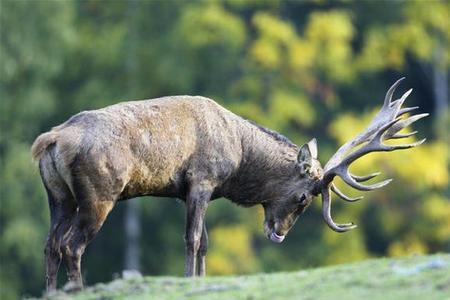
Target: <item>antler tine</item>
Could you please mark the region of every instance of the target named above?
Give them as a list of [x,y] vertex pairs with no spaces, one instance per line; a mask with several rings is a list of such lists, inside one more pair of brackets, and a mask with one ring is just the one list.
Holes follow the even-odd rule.
[[360,200],[364,198],[363,196],[353,197],[355,198],[350,197],[346,195],[341,191],[332,183],[331,183],[330,187],[333,192],[342,199],[349,202],[355,202]]
[[403,134],[397,133],[391,136],[390,139],[400,139],[410,137],[416,134],[419,131],[414,131],[412,132]]
[[405,78],[406,77],[402,77],[393,84],[389,89],[386,94],[384,101],[383,107],[388,107],[391,102],[392,97],[394,92],[397,87]]
[[429,115],[428,113],[424,113],[422,114],[414,115],[405,119],[400,120],[385,132],[384,139],[386,140],[394,138],[399,138],[408,137],[416,133],[418,131],[412,132],[414,133],[402,134],[397,134],[399,131],[413,123]]
[[365,185],[361,184],[351,176],[347,169],[346,168],[345,172],[338,171],[337,174],[339,176],[349,185],[356,189],[364,191],[369,191],[383,187],[388,184],[392,181],[392,179],[388,179],[371,185]]
[[381,174],[381,172],[375,172],[370,174],[362,176],[358,176],[350,173],[351,177],[352,177],[358,182],[362,182],[367,181]]
[[345,232],[349,230],[353,229],[357,227],[358,226],[352,223],[338,224],[334,222],[331,216],[331,202],[330,191],[329,187],[325,187],[327,188],[322,189],[321,193],[322,195],[322,211],[324,219],[328,226],[333,230],[337,232]]
[[419,108],[418,106],[413,106],[415,107],[405,108],[400,109],[397,115],[398,117],[403,115],[414,110],[415,110]]
[[400,98],[392,102],[391,101],[390,107],[395,108],[400,108],[403,104],[408,96],[410,95],[413,90],[414,89],[410,89],[404,93]]
[[387,145],[386,148],[387,150],[385,151],[389,151],[400,150],[412,148],[418,146],[422,144],[426,141],[426,138],[425,138],[421,140],[420,141],[408,144],[396,145]]

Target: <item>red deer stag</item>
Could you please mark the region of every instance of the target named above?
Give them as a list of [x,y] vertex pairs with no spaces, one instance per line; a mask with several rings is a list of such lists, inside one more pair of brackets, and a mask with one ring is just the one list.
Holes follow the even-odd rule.
[[243,206],[262,205],[265,212],[264,231],[270,240],[280,243],[301,214],[316,196],[322,194],[323,218],[330,228],[341,233],[357,226],[351,223],[337,225],[330,216],[330,190],[346,201],[360,200],[346,196],[333,183],[334,177],[339,176],[349,185],[364,192],[385,186],[390,180],[370,185],[360,184],[378,175],[357,176],[348,172],[349,164],[371,152],[405,149],[420,145],[424,140],[411,144],[387,145],[382,141],[409,137],[416,132],[404,134],[398,132],[428,114],[422,114],[400,118],[418,107],[400,108],[411,90],[393,102],[392,96],[402,77],[388,90],[382,108],[363,132],[340,148],[323,168],[317,158],[317,147],[315,138],[300,148],[278,133],[252,123],[230,112],[212,100],[196,96],[177,96],[121,103],[97,110],[82,112],[37,138],[32,147],[32,155],[39,163],[40,173],[48,196],[51,218],[51,226],[45,248],[47,291],[56,290],[58,269],[61,261],[65,262],[68,275],[68,288],[82,289],[81,257],[87,245],[96,235],[111,210],[118,201],[145,195],[182,198],[186,206],[186,229],[185,233],[186,251],[185,276],[205,275],[205,258],[208,240],[204,219],[209,201],[223,197]]

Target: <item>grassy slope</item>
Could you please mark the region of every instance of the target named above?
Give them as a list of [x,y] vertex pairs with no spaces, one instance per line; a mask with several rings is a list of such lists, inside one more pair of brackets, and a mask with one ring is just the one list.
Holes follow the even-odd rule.
[[380,299],[384,300],[419,299],[429,300],[436,299],[450,300],[450,254],[440,254],[431,256],[422,256],[388,259],[378,259],[355,263],[288,273],[261,274],[246,276],[222,277],[208,277],[201,279],[191,279],[172,277],[147,277],[124,280],[119,279],[107,284],[100,284],[90,287],[79,293],[72,295],[61,293],[55,295],[52,299],[183,299],[278,299],[309,299],[313,300],[328,299],[361,299],[365,300]]

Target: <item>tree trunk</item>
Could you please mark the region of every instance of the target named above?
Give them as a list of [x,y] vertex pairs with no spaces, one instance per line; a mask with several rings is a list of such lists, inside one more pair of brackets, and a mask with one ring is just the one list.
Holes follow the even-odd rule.
[[449,97],[448,80],[448,71],[446,66],[442,64],[443,58],[443,46],[439,44],[434,54],[434,62],[432,67],[433,71],[433,92],[435,108],[435,120],[434,128],[437,136],[444,139],[444,140],[449,141],[449,135],[447,127],[446,129],[447,118],[449,118],[449,102],[448,95]]
[[[124,269],[140,271],[140,239],[141,231],[140,224],[139,203],[137,199],[131,199],[126,203],[125,224],[125,246]],[[137,45],[138,41],[137,36],[137,28],[136,19],[138,11],[138,2],[135,0],[129,0],[127,10],[128,16],[127,18],[129,31],[126,41],[127,45],[126,62],[125,66],[128,80],[127,84],[131,98],[135,98],[138,87],[137,86]]]
[[127,202],[125,218],[125,236],[126,244],[124,266],[124,270],[140,270],[140,236],[141,230],[140,226],[139,203],[137,199],[132,199]]

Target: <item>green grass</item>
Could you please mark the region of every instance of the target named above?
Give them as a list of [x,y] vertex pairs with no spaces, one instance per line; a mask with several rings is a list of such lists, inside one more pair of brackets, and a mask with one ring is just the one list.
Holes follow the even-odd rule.
[[431,300],[436,299],[450,300],[450,254],[438,254],[430,256],[417,256],[398,258],[387,258],[370,260],[361,262],[300,271],[266,274],[258,274],[245,276],[211,277],[192,279],[173,277],[145,277],[126,280],[118,279],[106,284],[98,284],[78,293],[70,295],[59,292],[50,299],[197,299],[249,299],[309,299],[313,300],[328,299],[388,300],[415,299]]

